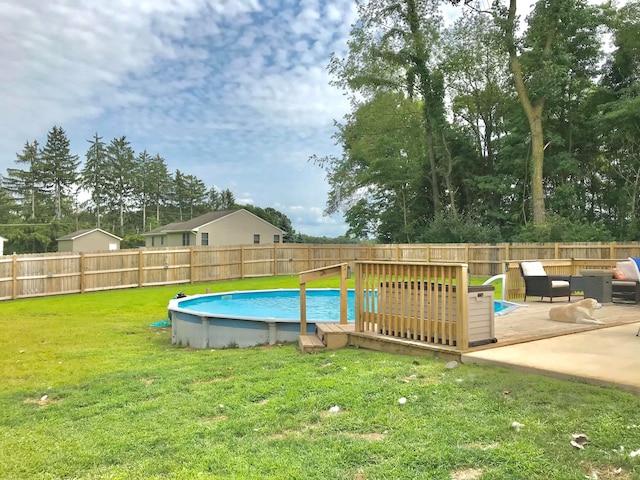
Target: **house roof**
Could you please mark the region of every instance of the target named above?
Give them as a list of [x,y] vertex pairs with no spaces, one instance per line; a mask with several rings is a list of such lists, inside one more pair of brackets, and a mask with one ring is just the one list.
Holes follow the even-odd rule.
[[161,235],[173,232],[191,232],[209,224],[239,212],[243,211],[266,223],[279,230],[282,230],[263,219],[257,216],[245,209],[238,209],[234,210],[212,211],[184,222],[174,222],[141,234],[144,236],[157,235]]
[[70,240],[74,240],[85,235],[95,232],[100,232],[121,241],[122,238],[98,228],[91,229],[85,229],[76,231],[63,236],[56,239],[58,241]]

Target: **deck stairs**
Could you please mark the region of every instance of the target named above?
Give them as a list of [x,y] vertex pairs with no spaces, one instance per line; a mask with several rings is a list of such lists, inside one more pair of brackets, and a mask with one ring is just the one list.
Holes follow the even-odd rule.
[[302,353],[315,353],[326,350],[334,350],[346,347],[349,342],[349,334],[354,331],[354,324],[324,323],[316,323],[316,332],[299,336],[299,348]]

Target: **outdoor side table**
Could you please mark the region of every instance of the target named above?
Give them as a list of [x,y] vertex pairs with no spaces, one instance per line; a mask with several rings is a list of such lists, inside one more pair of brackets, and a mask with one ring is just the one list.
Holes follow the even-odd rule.
[[587,269],[580,272],[583,278],[583,284],[584,298],[594,298],[601,303],[612,303],[612,280],[613,276],[611,270]]

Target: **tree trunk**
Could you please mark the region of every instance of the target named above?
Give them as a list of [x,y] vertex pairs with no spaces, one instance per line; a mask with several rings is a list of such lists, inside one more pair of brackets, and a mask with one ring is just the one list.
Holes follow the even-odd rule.
[[532,155],[532,176],[531,180],[532,186],[532,206],[533,220],[534,224],[540,224],[545,222],[545,202],[543,186],[544,143],[544,139],[543,132],[541,114],[542,116],[542,109],[541,105],[536,105],[533,109],[532,115],[529,119],[531,135]]
[[[506,38],[512,72],[514,76],[514,82],[520,103],[528,120],[530,128],[532,152],[532,176],[531,181],[533,222],[538,225],[545,222],[545,203],[543,185],[544,141],[542,122],[542,116],[545,102],[544,98],[537,100],[535,104],[532,104],[525,85],[523,72],[519,57],[516,50],[514,33],[516,18],[516,0],[510,0]],[[555,30],[550,28],[546,36],[543,54],[548,55],[552,47]]]
[[434,136],[432,131],[427,127],[428,130],[427,135],[427,147],[430,170],[432,189],[432,200],[435,213],[439,212],[441,208],[438,180],[437,163],[434,146]]

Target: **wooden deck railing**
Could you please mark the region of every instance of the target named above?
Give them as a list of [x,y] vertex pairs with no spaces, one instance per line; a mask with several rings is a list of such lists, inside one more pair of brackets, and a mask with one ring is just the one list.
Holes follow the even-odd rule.
[[464,350],[468,348],[468,264],[376,262],[355,262],[355,297],[356,305],[355,332],[370,332],[398,338],[417,340]]
[[333,265],[299,273],[300,301],[300,334],[305,336],[307,332],[306,311],[306,287],[309,282],[336,276],[340,276],[340,324],[347,324],[348,295],[347,297],[347,282],[350,275],[350,269],[347,263]]

